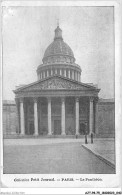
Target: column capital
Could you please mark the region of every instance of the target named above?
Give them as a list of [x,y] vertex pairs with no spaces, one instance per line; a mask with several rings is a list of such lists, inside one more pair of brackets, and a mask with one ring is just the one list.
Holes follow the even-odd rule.
[[34,103],[37,103],[38,99],[37,97],[34,97],[32,98]]
[[89,99],[90,102],[93,102],[94,101],[94,97],[92,96],[90,96]]
[[62,104],[64,101],[65,103],[65,97],[61,97]]
[[48,102],[51,102],[51,97],[47,97]]
[[99,98],[97,97],[94,98],[95,103],[98,103]]
[[78,102],[79,102],[79,97],[75,97],[75,101]]
[[19,98],[20,103],[23,103],[24,99],[22,96],[21,98]]
[[20,102],[19,98],[15,98],[16,105],[17,104]]

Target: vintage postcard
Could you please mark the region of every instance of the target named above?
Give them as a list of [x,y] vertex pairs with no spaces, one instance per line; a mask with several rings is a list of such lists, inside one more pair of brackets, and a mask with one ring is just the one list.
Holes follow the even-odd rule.
[[121,5],[120,1],[2,1],[1,6],[1,93],[1,183],[1,187],[2,193],[6,192],[27,193],[31,194],[36,193],[50,193],[50,188],[54,188],[58,194],[61,187],[60,193],[63,193],[64,188],[69,188],[71,194],[103,194],[107,192],[110,194],[122,194],[121,187],[121,134],[121,128],[120,79],[121,74],[120,57],[120,11]]

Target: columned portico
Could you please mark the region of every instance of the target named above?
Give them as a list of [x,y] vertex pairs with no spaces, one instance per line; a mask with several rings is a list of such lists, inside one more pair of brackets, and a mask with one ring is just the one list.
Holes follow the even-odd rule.
[[21,135],[25,135],[25,125],[24,112],[24,99],[22,98],[20,98],[20,131]]
[[62,133],[60,134],[65,135],[65,98],[62,98],[61,101],[62,101],[61,110],[62,111],[61,114],[61,127]]
[[75,114],[76,112],[76,135],[80,134],[79,133],[79,98],[76,98],[75,101],[75,105],[76,109]]
[[34,134],[37,135],[38,135],[38,113],[37,102],[37,98],[34,98]]
[[48,101],[48,135],[51,135],[52,134],[51,125],[52,125],[51,122],[51,98],[49,96]]
[[88,98],[90,99],[90,103],[88,104],[90,104],[89,111],[89,134],[93,133],[93,119],[94,121],[93,114],[93,99],[94,101],[93,97]]

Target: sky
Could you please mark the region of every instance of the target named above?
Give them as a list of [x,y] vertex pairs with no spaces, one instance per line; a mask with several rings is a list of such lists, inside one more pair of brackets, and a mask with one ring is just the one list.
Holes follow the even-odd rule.
[[3,100],[12,100],[15,98],[15,94],[13,92],[16,86],[23,84],[28,84],[37,81],[37,76],[36,71],[38,66],[42,63],[42,59],[45,51],[49,44],[53,41],[54,37],[54,31],[57,26],[57,20],[59,20],[59,24],[63,34],[63,38],[66,43],[70,46],[73,51],[76,61],[76,63],[80,65],[82,70],[81,77],[81,82],[88,83],[92,83],[97,84],[100,89],[99,96],[101,98],[114,98],[114,28],[114,18],[113,16],[114,12],[113,7],[52,7],[40,7],[42,6],[34,7],[27,6],[23,7],[15,6],[17,7],[3,7],[3,20],[2,24],[3,46]]

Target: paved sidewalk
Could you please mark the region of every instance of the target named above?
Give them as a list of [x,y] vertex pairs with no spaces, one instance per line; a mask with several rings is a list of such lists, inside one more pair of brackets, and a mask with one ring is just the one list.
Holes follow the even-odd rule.
[[[20,146],[25,145],[46,145],[60,143],[75,143],[77,142],[83,144],[85,143],[85,138],[77,138],[79,139],[73,138],[64,138],[66,139],[62,138],[28,138],[20,139],[22,138],[18,139],[20,138],[16,139],[3,139],[3,144],[7,146],[8,145],[22,145]],[[113,138],[95,138],[94,140],[96,144],[98,141],[97,140],[101,141],[99,142],[103,141],[113,141],[114,143]],[[88,138],[89,140],[91,139],[89,138]]]
[[43,139],[39,138],[41,139],[37,138],[38,139],[34,138],[33,139],[31,138],[25,138],[23,139],[4,139],[3,143],[4,143],[5,146],[14,145],[22,145],[20,146],[24,145],[22,146],[27,145],[46,145],[62,143],[75,143],[77,142],[82,144],[83,142],[84,144],[84,139],[69,139],[53,138],[52,139],[48,138]]
[[114,139],[95,139],[93,144],[90,143],[90,140],[88,144],[82,144],[83,147],[92,153],[100,159],[104,161],[105,163],[110,165],[111,167],[115,168],[115,143]]

